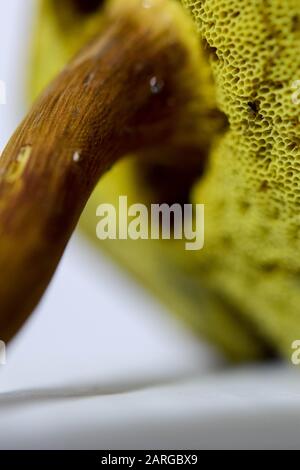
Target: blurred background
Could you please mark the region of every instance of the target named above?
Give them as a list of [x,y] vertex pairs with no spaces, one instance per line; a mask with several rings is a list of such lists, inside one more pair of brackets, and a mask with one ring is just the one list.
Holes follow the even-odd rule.
[[[243,448],[298,448],[297,430],[300,420],[299,371],[278,363],[232,368],[212,349],[179,324],[163,307],[105,255],[95,250],[81,234],[75,233],[57,273],[43,301],[25,327],[9,347],[7,353],[7,364],[0,367],[0,448],[34,448],[160,449]],[[0,148],[2,149],[27,109],[26,84],[32,26],[34,20],[35,0],[11,0],[0,4],[0,79],[6,83],[6,104],[0,106]]]

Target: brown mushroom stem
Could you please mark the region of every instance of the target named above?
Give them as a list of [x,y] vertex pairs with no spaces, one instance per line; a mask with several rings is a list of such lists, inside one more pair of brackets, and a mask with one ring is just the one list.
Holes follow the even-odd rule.
[[176,35],[142,24],[133,16],[128,15],[121,20],[108,23],[105,31],[82,50],[45,91],[12,137],[0,160],[0,338],[5,341],[10,340],[35,308],[49,283],[84,207],[94,187],[103,173],[128,152],[152,148],[175,140],[184,143],[187,136],[185,131],[180,135],[178,124],[185,112],[186,104],[190,99],[180,80],[182,70],[185,66],[187,53]]

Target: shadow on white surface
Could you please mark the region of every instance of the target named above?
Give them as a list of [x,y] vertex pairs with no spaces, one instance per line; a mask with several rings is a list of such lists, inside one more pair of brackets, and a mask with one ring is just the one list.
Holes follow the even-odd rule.
[[1,414],[0,430],[1,440],[0,447],[6,449],[201,449],[299,449],[298,429],[300,421],[300,373],[279,364],[271,364],[208,374],[196,374],[188,379],[182,377],[168,383],[164,379],[117,383],[74,385],[21,392],[7,393],[1,396],[0,404]]

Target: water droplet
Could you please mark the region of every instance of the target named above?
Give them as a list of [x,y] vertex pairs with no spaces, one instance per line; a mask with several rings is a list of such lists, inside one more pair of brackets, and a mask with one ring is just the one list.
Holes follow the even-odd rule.
[[80,151],[76,151],[73,155],[73,160],[76,164],[77,163],[81,160],[81,153]]
[[5,177],[6,182],[11,183],[13,183],[19,179],[20,179],[25,170],[31,155],[32,151],[32,147],[29,145],[22,147],[18,155],[17,156],[16,160],[12,161],[9,166]]
[[160,94],[164,87],[164,81],[155,76],[151,78],[150,83],[150,87],[152,94]]

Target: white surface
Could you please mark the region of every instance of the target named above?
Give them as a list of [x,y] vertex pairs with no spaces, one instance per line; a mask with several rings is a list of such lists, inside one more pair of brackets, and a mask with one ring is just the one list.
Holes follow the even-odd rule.
[[[186,449],[231,448],[299,448],[298,428],[300,423],[300,371],[279,364],[232,370],[221,367],[221,361],[208,347],[200,343],[174,321],[160,305],[108,260],[94,251],[76,236],[69,247],[57,274],[41,306],[8,350],[7,365],[0,368],[0,449],[19,448],[95,448],[104,449],[169,448]],[[0,145],[3,146],[22,114],[22,87],[24,83],[24,61],[19,62],[27,47],[27,35],[30,0],[12,0],[5,2],[0,1],[0,80],[6,80],[8,101],[7,106],[0,106]]]

